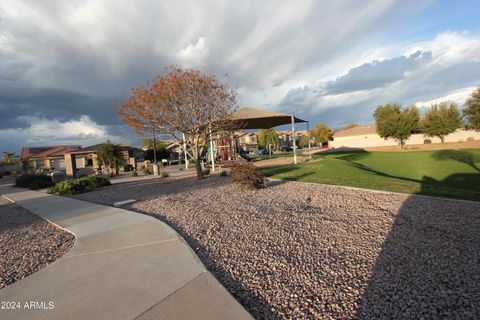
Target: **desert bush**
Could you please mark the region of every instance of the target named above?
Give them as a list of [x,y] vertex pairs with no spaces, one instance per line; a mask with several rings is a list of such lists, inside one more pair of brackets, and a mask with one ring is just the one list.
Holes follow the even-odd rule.
[[142,170],[143,174],[148,175],[152,174],[151,173],[151,171],[147,168],[145,168]]
[[50,187],[54,185],[54,184],[51,180],[47,180],[37,179],[35,181],[34,179],[30,185],[30,189],[33,190],[37,190]]
[[139,174],[135,171],[132,171],[130,174],[131,177],[137,177],[138,175]]
[[162,172],[161,175],[162,178],[166,178],[170,176],[169,175],[167,172]]
[[469,137],[465,140],[469,142],[475,141],[475,138],[473,137]]
[[31,184],[36,180],[44,181],[47,182],[51,182],[51,177],[48,176],[44,174],[24,174],[24,175],[17,177],[15,181],[15,185],[18,187],[25,188],[31,188]]
[[110,185],[112,183],[107,179],[102,177],[96,176],[89,176],[85,177],[76,179],[66,180],[53,186],[49,188],[47,192],[51,194],[66,195],[70,195],[82,193],[91,191],[97,188]]
[[207,169],[203,169],[203,175],[209,175],[210,173],[210,169],[206,168]]
[[425,139],[424,142],[424,144],[431,144],[432,143],[431,139]]
[[227,177],[228,176],[228,172],[226,170],[222,170],[220,173],[220,176],[223,177]]
[[463,143],[464,141],[465,140],[462,139],[458,140],[458,143]]
[[231,170],[230,174],[235,182],[242,186],[244,189],[251,190],[258,189],[266,187],[266,179],[263,173],[256,167],[250,163],[243,163],[239,164],[236,164]]

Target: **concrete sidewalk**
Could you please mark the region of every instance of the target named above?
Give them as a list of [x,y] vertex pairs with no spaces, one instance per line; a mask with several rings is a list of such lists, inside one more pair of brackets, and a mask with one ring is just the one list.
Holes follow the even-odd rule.
[[[192,250],[176,232],[157,219],[130,211],[17,188],[1,186],[0,193],[26,209],[74,233],[77,238],[73,247],[66,255],[43,269],[1,290],[0,301],[20,302],[20,308],[15,310],[0,310],[1,319],[198,319],[252,319],[242,307],[206,269]],[[25,303],[38,302],[33,309],[25,308]]]

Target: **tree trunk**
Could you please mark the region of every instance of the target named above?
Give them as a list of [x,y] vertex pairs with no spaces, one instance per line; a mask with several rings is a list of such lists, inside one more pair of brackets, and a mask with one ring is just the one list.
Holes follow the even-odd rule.
[[399,143],[402,151],[404,148],[404,144],[403,140],[402,141],[400,138]]
[[192,147],[192,155],[194,158],[196,171],[197,175],[197,179],[203,179],[204,177],[203,172],[200,161],[200,154],[199,149],[201,150],[198,145],[198,138],[196,138],[194,143],[195,143]]
[[268,147],[269,153],[269,158],[271,158],[272,153],[271,149],[271,145],[269,143]]
[[200,161],[199,157],[197,155],[197,159],[193,160],[195,161],[195,166],[197,175],[197,179],[203,179],[204,177]]
[[444,136],[440,136],[441,143],[443,144],[444,142],[445,137]]

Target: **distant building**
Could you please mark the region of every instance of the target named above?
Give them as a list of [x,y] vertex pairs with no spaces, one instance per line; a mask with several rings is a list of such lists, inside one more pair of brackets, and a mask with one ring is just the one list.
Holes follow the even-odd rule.
[[22,163],[22,167],[24,172],[33,171],[42,171],[65,170],[64,154],[67,152],[77,150],[82,147],[79,145],[58,145],[56,146],[23,147],[21,153],[20,160]]
[[[342,147],[361,148],[391,146],[399,145],[397,141],[393,139],[384,139],[379,136],[376,131],[376,124],[371,124],[373,125],[360,126],[344,130],[334,132],[334,139],[330,142],[330,146],[336,148]],[[471,140],[480,140],[480,133],[475,131],[460,129],[455,132],[445,137],[445,142],[455,142]],[[426,137],[422,134],[414,134],[406,141],[406,145],[419,144],[424,144],[425,140],[429,140],[433,143],[441,143],[440,139],[435,137]]]
[[[292,147],[293,145],[292,132],[291,130],[284,130],[280,131],[277,131],[279,135],[279,146],[280,148],[285,147]],[[299,131],[295,131],[295,138],[297,146],[298,146],[298,141],[304,137],[309,135],[307,130],[297,130]]]
[[253,151],[252,152],[258,151],[259,146],[258,141],[258,136],[256,132],[239,131],[234,133],[234,137],[238,139],[238,143],[241,149],[242,149],[247,152]]

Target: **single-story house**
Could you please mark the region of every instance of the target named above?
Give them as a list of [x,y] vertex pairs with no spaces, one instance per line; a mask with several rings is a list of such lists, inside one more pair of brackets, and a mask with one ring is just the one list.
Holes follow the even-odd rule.
[[[101,144],[91,146],[67,152],[64,155],[65,166],[66,174],[69,176],[96,174],[101,172],[102,170],[98,162],[98,157],[96,153],[98,148]],[[138,162],[144,162],[144,152],[142,149],[122,144],[120,144],[120,148],[127,164],[131,165],[137,171]]]
[[[360,126],[334,132],[333,141],[330,142],[330,146],[336,148],[342,147],[361,148],[373,147],[392,146],[398,145],[397,141],[393,139],[385,139],[380,137],[377,133],[375,124],[372,125]],[[445,142],[458,142],[470,140],[480,140],[480,132],[478,132],[471,130],[458,129],[458,130],[450,134],[445,137]],[[441,143],[440,139],[435,137],[427,137],[422,134],[414,134],[406,141],[406,145],[420,144],[424,144],[425,140],[429,140],[433,143]]]
[[42,171],[65,170],[64,153],[76,150],[81,149],[81,145],[58,145],[56,146],[23,147],[21,153],[20,159],[22,166],[24,172],[33,171]]
[[[85,175],[101,173],[102,169],[98,162],[97,149],[102,144],[97,144],[92,146],[64,153],[66,175],[70,176]],[[127,164],[131,165],[136,171],[138,163],[145,161],[144,156],[144,152],[142,149],[129,146],[124,144],[120,144],[120,148]]]

